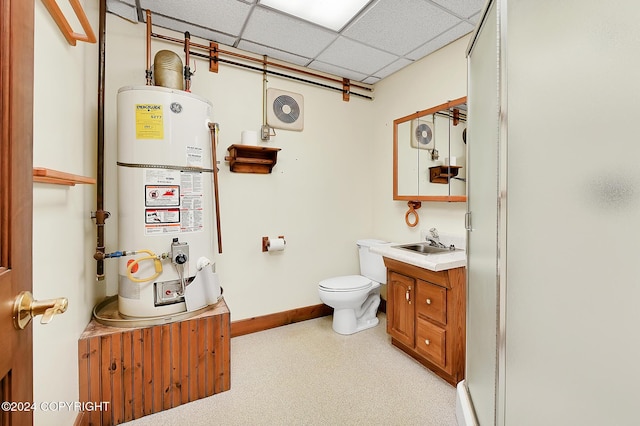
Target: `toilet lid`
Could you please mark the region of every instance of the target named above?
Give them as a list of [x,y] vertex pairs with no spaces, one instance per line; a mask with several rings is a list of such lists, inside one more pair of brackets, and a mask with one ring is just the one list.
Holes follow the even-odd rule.
[[366,289],[372,286],[372,281],[364,276],[356,275],[346,276],[336,277],[324,280],[319,283],[320,288],[326,291],[353,291]]

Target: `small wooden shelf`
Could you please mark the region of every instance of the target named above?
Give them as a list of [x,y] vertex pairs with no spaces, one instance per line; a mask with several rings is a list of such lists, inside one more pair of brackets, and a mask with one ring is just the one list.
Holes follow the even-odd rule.
[[33,168],[33,181],[36,182],[63,185],[74,186],[77,184],[95,184],[96,180],[93,178],[82,176],[45,168]]
[[457,176],[460,168],[463,166],[447,166],[443,165],[441,166],[435,166],[429,168],[429,178],[431,183],[437,183],[448,184],[450,179]]
[[229,155],[224,158],[229,162],[231,172],[246,173],[267,174],[271,172],[277,161],[277,154],[280,148],[271,148],[259,146],[243,145],[234,144],[228,147]]

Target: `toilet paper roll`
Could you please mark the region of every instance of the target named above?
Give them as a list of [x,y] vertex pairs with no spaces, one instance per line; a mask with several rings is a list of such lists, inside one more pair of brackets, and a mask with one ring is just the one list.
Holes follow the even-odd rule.
[[271,252],[276,251],[282,251],[285,249],[286,241],[282,238],[269,238],[267,245],[267,251]]
[[258,143],[258,135],[257,131],[245,130],[243,130],[241,136],[241,144],[243,145],[247,145],[256,146]]
[[457,166],[457,157],[453,156],[451,157],[447,157],[445,160],[445,165],[453,166]]

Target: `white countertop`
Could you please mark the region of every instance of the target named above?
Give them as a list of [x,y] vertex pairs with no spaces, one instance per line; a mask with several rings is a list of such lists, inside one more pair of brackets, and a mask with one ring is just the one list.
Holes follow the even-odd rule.
[[377,245],[370,248],[371,251],[386,257],[420,267],[434,271],[441,271],[466,266],[466,253],[463,249],[450,252],[438,254],[423,254],[399,248],[396,247],[407,243],[401,244]]

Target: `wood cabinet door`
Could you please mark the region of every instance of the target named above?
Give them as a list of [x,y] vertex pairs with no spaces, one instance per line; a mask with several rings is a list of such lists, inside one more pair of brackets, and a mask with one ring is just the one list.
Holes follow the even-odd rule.
[[393,338],[407,346],[413,349],[414,343],[415,317],[414,315],[415,309],[415,279],[390,271],[388,275],[388,284],[387,323],[387,331]]
[[32,329],[30,325],[19,331],[13,326],[13,302],[21,291],[31,290],[32,280],[31,250],[32,246],[32,178],[33,40],[34,0],[0,0],[0,157],[0,340],[2,347],[0,351],[0,400],[3,404],[0,414],[0,426],[15,426],[30,425],[34,422],[30,406],[33,402],[32,342]]

